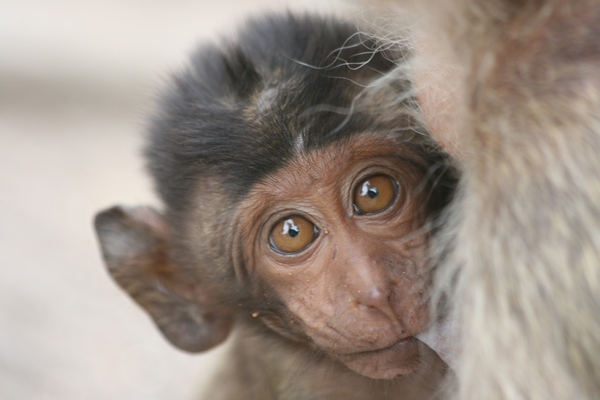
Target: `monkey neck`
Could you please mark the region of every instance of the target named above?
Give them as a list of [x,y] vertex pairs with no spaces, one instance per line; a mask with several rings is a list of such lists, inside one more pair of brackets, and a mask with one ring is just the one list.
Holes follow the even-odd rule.
[[[309,344],[294,342],[268,330],[260,321],[254,320],[237,322],[227,361],[217,375],[213,387],[208,390],[211,399],[220,400],[228,400],[242,398],[272,400],[323,400],[346,399],[351,400],[392,399],[397,400],[436,399],[435,395],[443,384],[447,368],[443,363],[425,371],[419,371],[407,376],[391,380],[374,380],[355,373],[342,364],[326,355],[315,350]],[[223,382],[227,382],[227,387],[223,389]]]

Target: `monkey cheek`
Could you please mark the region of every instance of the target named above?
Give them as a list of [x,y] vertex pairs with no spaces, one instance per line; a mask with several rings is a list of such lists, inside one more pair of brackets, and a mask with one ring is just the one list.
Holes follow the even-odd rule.
[[348,354],[338,355],[335,357],[352,370],[360,374],[373,379],[392,379],[408,375],[416,371],[421,368],[425,368],[428,364],[427,360],[431,358],[433,352],[425,345],[414,337],[410,337],[402,340],[389,347],[379,350]]

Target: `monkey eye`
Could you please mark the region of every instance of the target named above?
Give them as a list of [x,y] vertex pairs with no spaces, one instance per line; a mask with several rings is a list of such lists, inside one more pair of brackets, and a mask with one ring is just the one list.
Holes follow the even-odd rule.
[[303,217],[299,216],[290,216],[282,219],[272,228],[270,235],[270,242],[272,247],[279,252],[290,254],[297,253],[308,247],[315,239],[318,231],[314,224]]
[[393,179],[385,175],[380,174],[371,176],[361,181],[354,190],[354,196],[353,198],[355,211],[361,214],[370,214],[379,212],[384,210],[390,206],[396,198],[397,190],[397,185]]

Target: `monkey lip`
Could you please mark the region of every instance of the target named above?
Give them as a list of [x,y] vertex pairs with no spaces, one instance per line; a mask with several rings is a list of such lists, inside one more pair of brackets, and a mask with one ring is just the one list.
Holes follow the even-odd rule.
[[418,369],[421,364],[421,350],[422,346],[419,340],[411,336],[411,337],[404,338],[389,346],[380,349],[344,354],[339,354],[335,357],[348,367],[358,373],[374,379],[390,379],[407,375]]
[[362,352],[363,353],[371,353],[384,351],[390,349],[395,346],[405,343],[415,341],[416,339],[415,337],[411,336],[401,339],[395,343],[394,343],[389,346],[379,349]]

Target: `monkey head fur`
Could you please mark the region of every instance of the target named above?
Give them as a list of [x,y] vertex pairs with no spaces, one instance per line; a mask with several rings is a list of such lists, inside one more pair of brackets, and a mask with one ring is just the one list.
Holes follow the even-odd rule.
[[[164,216],[148,208],[114,208],[99,214],[95,223],[110,273],[150,314],[167,338],[185,351],[203,351],[223,342],[234,324],[248,334],[304,349],[316,360],[327,360],[330,371],[344,366],[364,376],[389,379],[411,374],[436,380],[444,373],[444,365],[428,347],[414,338],[429,325],[427,296],[430,280],[427,252],[431,219],[448,200],[451,179],[437,149],[414,118],[415,103],[408,81],[384,78],[395,68],[396,55],[377,50],[378,43],[358,33],[353,26],[326,18],[288,15],[261,19],[248,23],[238,38],[220,46],[204,45],[194,53],[187,68],[174,76],[151,123],[146,152],[149,168],[165,207]],[[420,392],[417,384],[403,393]],[[370,381],[373,390],[381,384]]]

